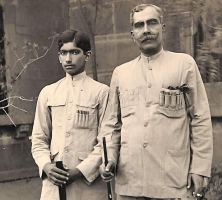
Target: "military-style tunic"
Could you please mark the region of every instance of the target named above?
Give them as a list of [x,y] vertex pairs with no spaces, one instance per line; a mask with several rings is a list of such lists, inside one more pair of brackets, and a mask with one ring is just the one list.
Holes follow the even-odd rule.
[[[70,169],[77,167],[81,171],[85,178],[80,179],[69,185],[66,189],[68,200],[100,200],[107,199],[106,186],[99,176],[98,168],[102,162],[100,148],[93,148],[97,143],[97,136],[104,113],[108,96],[108,86],[97,82],[87,76],[85,72],[82,73],[72,77],[68,74],[62,79],[57,82],[42,89],[38,99],[32,137],[32,153],[36,163],[39,167],[40,176],[42,176],[43,168],[44,165],[49,162],[61,161]],[[59,200],[58,187],[54,185],[47,179],[43,181],[41,200]]]
[[[193,173],[209,177],[211,170],[212,155],[213,151],[212,144],[212,132],[211,119],[208,102],[204,86],[196,64],[192,57],[186,54],[172,52],[161,50],[159,53],[151,57],[146,57],[142,55],[135,59],[116,68],[113,73],[110,88],[110,93],[106,113],[101,128],[101,134],[106,135],[109,157],[109,159],[117,162],[117,171],[115,192],[120,195],[139,197],[162,198],[172,198],[187,197],[188,193],[187,188],[186,189],[188,173]],[[186,83],[191,91],[187,95],[189,102],[189,109],[192,117],[192,122],[187,113],[183,93],[176,88]],[[121,146],[118,162],[117,160],[120,146]],[[168,86],[175,89],[169,91]]]

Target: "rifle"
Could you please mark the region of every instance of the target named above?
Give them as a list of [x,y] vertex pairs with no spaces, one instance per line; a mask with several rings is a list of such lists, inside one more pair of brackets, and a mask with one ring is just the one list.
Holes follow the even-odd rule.
[[[61,186],[59,186],[59,194],[60,200],[67,200],[66,195],[66,189],[64,184]],[[62,161],[57,161],[56,163],[56,167],[60,169],[65,170],[63,166],[63,165]]]
[[[106,145],[106,139],[107,138],[103,137],[103,148],[104,152],[105,166],[106,167],[108,163],[108,159]],[[107,184],[108,200],[112,200],[111,184],[111,183],[109,181]]]

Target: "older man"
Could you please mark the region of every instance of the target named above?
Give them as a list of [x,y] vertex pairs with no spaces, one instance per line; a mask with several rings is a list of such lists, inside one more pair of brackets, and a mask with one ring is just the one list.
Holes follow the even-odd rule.
[[111,82],[108,105],[101,129],[101,134],[106,135],[108,148],[109,160],[107,167],[100,167],[101,175],[105,181],[109,181],[112,177],[112,171],[116,163],[116,191],[118,195],[118,200],[135,200],[177,198],[190,199],[201,196],[201,191],[204,184],[204,179],[210,176],[213,149],[212,146],[212,132],[211,119],[208,102],[204,86],[194,59],[189,55],[182,53],[175,53],[163,50],[162,39],[165,28],[162,11],[159,7],[149,4],[143,4],[134,8],[131,13],[130,18],[132,26],[131,34],[134,41],[141,53],[139,57],[118,67],[114,70]]

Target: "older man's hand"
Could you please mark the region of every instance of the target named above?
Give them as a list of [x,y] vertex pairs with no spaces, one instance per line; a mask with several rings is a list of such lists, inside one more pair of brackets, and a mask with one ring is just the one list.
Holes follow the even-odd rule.
[[190,188],[192,183],[194,184],[194,188],[193,195],[194,198],[202,196],[202,191],[204,187],[206,187],[205,177],[197,174],[189,174],[188,177],[188,183],[187,188]]
[[114,176],[114,173],[113,172],[115,168],[115,163],[111,161],[110,160],[105,168],[104,162],[102,165],[101,164],[99,171],[102,178],[104,182],[108,182],[111,181]]

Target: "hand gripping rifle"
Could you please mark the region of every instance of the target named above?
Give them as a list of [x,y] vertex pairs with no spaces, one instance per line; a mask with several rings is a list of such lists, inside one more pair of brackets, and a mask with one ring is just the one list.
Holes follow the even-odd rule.
[[[67,200],[66,195],[66,188],[64,184],[61,186],[59,186],[59,194],[60,200]],[[63,165],[62,161],[57,161],[56,163],[56,167],[60,169],[65,170],[63,166]]]

